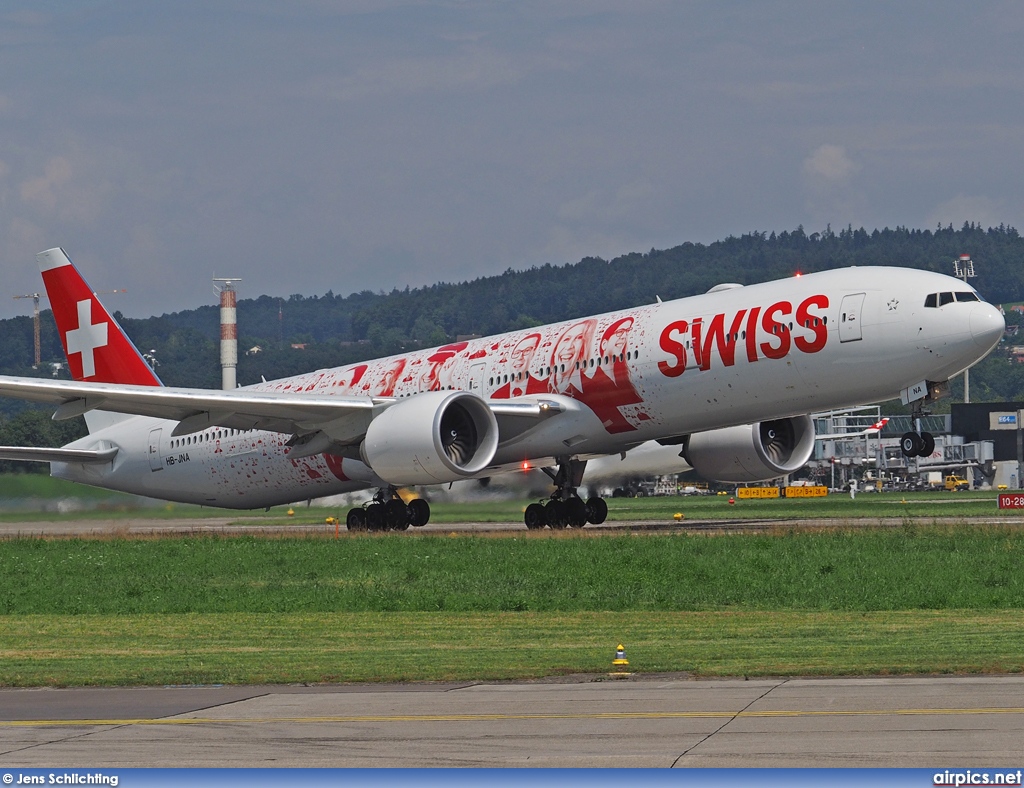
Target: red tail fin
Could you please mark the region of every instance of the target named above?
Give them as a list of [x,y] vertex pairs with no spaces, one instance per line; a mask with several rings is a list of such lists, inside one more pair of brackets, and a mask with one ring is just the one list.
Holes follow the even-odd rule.
[[72,376],[79,381],[159,386],[161,382],[117,323],[101,303],[62,249],[55,248],[37,254],[37,258]]

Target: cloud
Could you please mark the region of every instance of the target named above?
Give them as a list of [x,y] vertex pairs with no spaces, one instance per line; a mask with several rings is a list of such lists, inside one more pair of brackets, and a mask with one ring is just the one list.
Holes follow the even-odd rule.
[[390,60],[361,66],[354,73],[345,76],[321,75],[311,81],[305,91],[308,97],[319,100],[351,101],[365,98],[481,90],[518,82],[529,67],[504,54],[482,50],[474,50],[448,56]]
[[926,227],[945,226],[952,224],[957,230],[966,222],[975,222],[984,227],[994,227],[1007,221],[1007,210],[1000,202],[987,197],[958,194],[935,207],[926,220]]
[[59,194],[65,189],[72,179],[72,169],[69,161],[61,155],[50,159],[44,167],[44,174],[39,177],[29,179],[22,183],[20,190],[22,201],[32,206],[54,212],[57,206]]
[[831,144],[823,144],[814,150],[804,161],[802,167],[803,173],[809,177],[831,183],[841,183],[847,181],[859,168],[848,155],[844,146]]
[[633,221],[651,209],[650,203],[656,196],[655,188],[649,180],[641,178],[621,185],[613,191],[602,189],[593,189],[578,197],[565,201],[558,206],[557,217],[563,221],[581,223],[592,222],[596,225],[603,225],[616,221]]

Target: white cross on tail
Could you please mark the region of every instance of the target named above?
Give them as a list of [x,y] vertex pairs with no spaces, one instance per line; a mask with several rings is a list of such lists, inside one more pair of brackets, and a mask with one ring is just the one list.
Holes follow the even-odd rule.
[[108,342],[108,325],[105,321],[97,324],[91,324],[91,300],[87,299],[77,302],[78,322],[78,328],[70,330],[66,333],[67,352],[69,356],[75,353],[80,353],[82,358],[82,375],[84,379],[96,375],[94,351],[98,348],[106,346]]

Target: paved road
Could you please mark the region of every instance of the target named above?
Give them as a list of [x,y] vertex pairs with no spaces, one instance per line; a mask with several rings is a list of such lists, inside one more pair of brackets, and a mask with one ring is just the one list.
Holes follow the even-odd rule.
[[608,680],[578,677],[575,681],[495,684],[359,686],[0,690],[0,767],[302,766],[331,767],[535,766],[552,767],[967,767],[1020,768],[1024,759],[1024,676],[694,681],[674,676]]

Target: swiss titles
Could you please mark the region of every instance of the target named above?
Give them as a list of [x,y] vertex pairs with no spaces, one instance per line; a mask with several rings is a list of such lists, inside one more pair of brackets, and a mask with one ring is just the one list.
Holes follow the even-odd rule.
[[779,301],[765,307],[758,306],[740,310],[731,315],[721,313],[709,318],[699,317],[689,320],[672,321],[662,330],[659,340],[660,347],[671,358],[658,362],[658,368],[665,377],[679,377],[689,365],[705,371],[711,369],[715,357],[723,367],[734,366],[738,354],[751,363],[763,359],[782,359],[795,350],[804,353],[816,353],[825,347],[828,336],[823,311],[830,305],[826,295],[812,295],[795,306],[789,301]]

